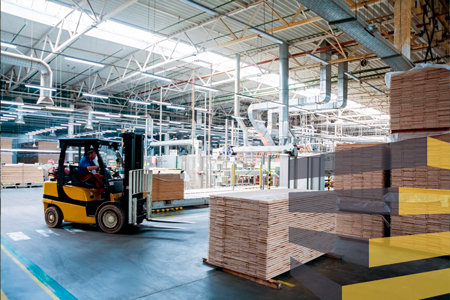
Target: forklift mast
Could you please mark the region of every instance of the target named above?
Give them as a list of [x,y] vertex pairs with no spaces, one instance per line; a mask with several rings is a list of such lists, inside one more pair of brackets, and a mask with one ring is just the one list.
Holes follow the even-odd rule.
[[133,132],[127,132],[122,134],[122,152],[123,160],[124,180],[123,184],[124,188],[124,199],[128,199],[129,185],[130,180],[129,175],[130,171],[139,169],[143,169],[144,165],[144,159],[143,155],[144,143],[143,135],[137,134]]

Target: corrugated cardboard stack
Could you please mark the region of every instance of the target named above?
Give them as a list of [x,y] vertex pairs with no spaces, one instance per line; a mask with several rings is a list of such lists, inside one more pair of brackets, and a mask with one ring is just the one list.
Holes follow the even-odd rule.
[[[391,129],[396,142],[391,145],[392,152],[391,159],[393,168],[391,172],[391,186],[395,188],[400,187],[405,187],[427,189],[450,189],[450,170],[427,166],[429,155],[433,154],[427,146],[427,136],[450,144],[450,136],[447,132],[450,126],[450,73],[448,69],[429,67],[400,73],[392,76],[390,97]],[[426,214],[421,215],[391,215],[391,236],[398,236],[450,231],[450,214]],[[398,202],[392,204],[398,207]]]
[[[309,233],[315,231],[335,233],[335,213],[322,213],[318,211],[331,211],[334,207],[334,201],[328,201],[323,208],[314,207],[304,208],[307,212],[289,213],[289,190],[266,190],[218,194],[210,196],[210,227],[208,263],[254,277],[267,280],[290,270],[290,256],[301,263],[305,263],[324,254],[305,246],[309,242],[317,244],[315,233],[301,240],[302,246],[290,242],[290,234],[289,227],[307,229]],[[334,239],[322,241],[322,247],[328,251],[332,251]],[[301,197],[305,197],[304,193],[299,193]]]
[[428,67],[392,75],[390,86],[390,98],[391,130],[395,132],[402,130],[409,131],[419,129],[450,128],[450,92],[449,88],[450,82],[450,71],[443,68],[434,68]]
[[[11,164],[12,162],[12,152],[9,152],[1,151],[1,163],[4,164]],[[1,149],[11,149],[12,147],[12,140],[10,139],[1,138]]]
[[337,221],[336,226],[336,233],[342,235],[346,236],[350,236],[367,239],[385,237],[385,229],[384,225],[383,216],[379,215],[363,214],[343,214],[339,213],[336,217]]
[[[397,137],[399,141],[392,143],[391,148],[392,155],[391,186],[394,187],[409,187],[416,188],[439,189],[450,189],[450,173],[448,169],[443,169],[435,167],[430,167],[426,166],[427,157],[429,153],[427,145],[427,137],[421,137],[417,134],[401,133]],[[429,132],[429,137],[443,142],[450,143],[450,134],[439,134],[439,132]],[[405,168],[400,168],[403,166],[411,166],[418,165],[418,162],[423,162],[421,166]]]
[[[59,153],[38,153],[37,162],[43,164],[47,164],[49,160],[53,160],[54,163],[57,163],[59,158]],[[39,150],[54,150],[59,151],[57,142],[53,142],[39,141],[40,142],[36,142],[36,144]]]
[[[388,145],[382,144],[341,144],[336,147],[335,160],[335,182],[334,187],[339,198],[356,200],[363,204],[368,201],[381,201],[386,188],[389,184],[389,173],[388,169],[389,157],[389,149]],[[336,233],[346,236],[350,236],[360,238],[377,238],[385,236],[385,227],[383,216],[367,209],[367,214],[362,212],[358,213],[338,213],[336,217],[337,221],[336,228]]]
[[27,183],[36,184],[43,184],[44,175],[42,166],[37,165],[19,164],[8,164],[3,166],[2,167],[1,180],[2,184],[29,184]]
[[183,174],[178,173],[169,173],[153,174],[152,189],[152,201],[178,200],[184,199],[184,181]]

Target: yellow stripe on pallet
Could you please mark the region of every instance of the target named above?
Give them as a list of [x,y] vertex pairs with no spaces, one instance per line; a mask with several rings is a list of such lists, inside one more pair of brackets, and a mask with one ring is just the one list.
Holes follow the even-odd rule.
[[430,189],[417,188],[413,188],[399,187],[399,215],[407,215],[430,214],[450,214],[450,190]]
[[1,250],[11,258],[27,275],[53,299],[59,299],[51,290],[40,281],[18,260],[2,245],[1,246]]
[[278,282],[284,285],[291,287],[295,287],[295,285],[294,284],[279,280],[277,280]]
[[415,299],[421,299],[428,298],[450,293],[450,269],[440,270],[390,278],[350,285],[343,286],[342,291],[342,300],[377,300],[381,299],[386,300]]
[[450,255],[450,232],[436,232],[438,233],[433,233],[413,235],[381,238],[371,239],[369,241],[369,267],[375,267],[405,262],[425,259],[447,255]]
[[427,164],[428,166],[450,170],[450,143],[442,141],[429,137],[427,139]]

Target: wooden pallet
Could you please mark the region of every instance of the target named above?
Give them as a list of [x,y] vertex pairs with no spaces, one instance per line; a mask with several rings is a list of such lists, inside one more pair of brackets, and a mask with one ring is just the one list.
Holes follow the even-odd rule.
[[259,284],[267,286],[277,290],[281,289],[281,285],[282,285],[279,281],[272,279],[270,279],[266,280],[254,277],[221,267],[218,267],[210,263],[209,263],[207,258],[203,258],[203,262],[209,265],[217,268],[220,269],[225,272],[245,279],[255,282]]

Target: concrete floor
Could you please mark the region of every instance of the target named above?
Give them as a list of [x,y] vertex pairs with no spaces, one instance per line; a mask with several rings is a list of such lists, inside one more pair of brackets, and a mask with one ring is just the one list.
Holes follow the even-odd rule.
[[[284,285],[280,291],[225,273],[202,263],[202,257],[206,257],[208,244],[208,228],[209,208],[190,209],[170,214],[170,218],[195,222],[195,224],[182,224],[185,229],[176,231],[140,229],[130,234],[109,235],[102,232],[94,226],[84,226],[65,223],[62,229],[54,229],[50,233],[44,221],[41,187],[29,189],[4,189],[1,193],[1,290],[10,299],[51,299],[49,294],[53,294],[62,299],[261,299],[317,299],[317,297],[287,273],[275,278],[295,285],[292,287]],[[358,265],[334,259],[322,257],[306,264],[311,268],[339,284],[344,285],[446,268],[450,267],[449,258],[438,258],[369,269]],[[448,294],[433,299],[450,299]],[[19,232],[23,234],[10,235]]]

